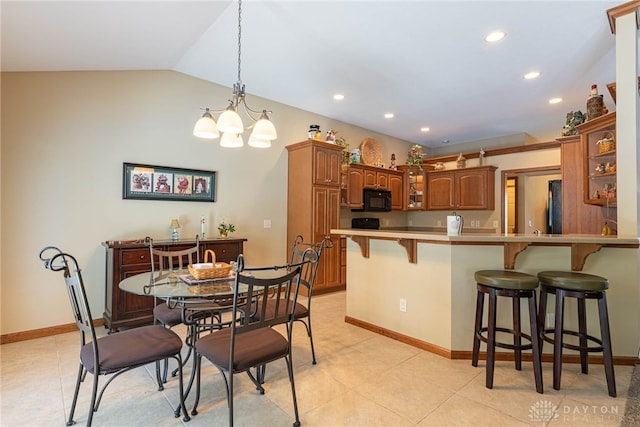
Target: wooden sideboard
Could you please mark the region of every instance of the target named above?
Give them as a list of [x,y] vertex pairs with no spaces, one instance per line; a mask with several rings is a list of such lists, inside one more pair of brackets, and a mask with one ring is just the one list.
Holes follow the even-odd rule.
[[[144,243],[144,239],[129,241],[107,241],[102,243],[106,250],[105,308],[103,315],[105,326],[111,332],[115,332],[121,327],[134,327],[153,322],[153,310],[154,302],[153,297],[130,294],[119,289],[119,284],[123,279],[136,274],[147,272],[151,270],[150,257],[150,250]],[[226,262],[235,261],[239,254],[243,254],[243,244],[247,239],[240,238],[238,239],[230,238],[228,239],[206,239],[200,240],[200,260],[203,260],[204,251],[211,250],[215,251],[217,261]],[[196,239],[175,241],[154,241],[154,247],[165,250],[178,250],[194,246]]]

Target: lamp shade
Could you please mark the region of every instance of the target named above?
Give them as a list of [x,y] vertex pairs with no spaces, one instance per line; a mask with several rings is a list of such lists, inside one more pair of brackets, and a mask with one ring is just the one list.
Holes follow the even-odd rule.
[[257,148],[267,148],[271,147],[271,140],[266,139],[258,138],[252,133],[249,139],[248,144],[249,146]]
[[220,135],[215,122],[211,115],[206,112],[204,116],[197,121],[194,127],[193,135],[200,138],[209,139],[214,139],[219,137]]
[[244,145],[241,135],[237,133],[232,133],[226,132],[222,134],[220,141],[220,146],[228,148],[238,148]]
[[255,123],[252,134],[257,138],[265,140],[273,140],[277,138],[277,135],[275,127],[271,121],[267,118],[266,114],[262,114],[264,115]]
[[180,225],[178,219],[172,219],[171,221],[170,228],[175,229],[180,228]]
[[227,109],[219,116],[217,126],[219,132],[237,134],[244,132],[244,127],[241,119],[239,115],[233,110]]

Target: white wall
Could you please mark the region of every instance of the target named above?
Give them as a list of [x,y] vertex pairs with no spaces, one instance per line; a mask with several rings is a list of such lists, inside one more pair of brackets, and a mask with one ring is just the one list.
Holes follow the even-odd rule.
[[[38,261],[39,250],[46,245],[55,245],[77,257],[82,268],[94,318],[101,318],[104,308],[105,257],[102,241],[140,238],[149,235],[157,239],[168,238],[170,218],[180,218],[182,236],[194,236],[198,233],[200,216],[207,216],[210,236],[215,234],[215,226],[223,216],[238,226],[234,236],[247,238],[245,256],[249,264],[281,263],[286,257],[287,154],[283,146],[306,139],[309,124],[318,123],[323,131],[335,129],[356,148],[365,137],[374,137],[383,144],[385,157],[408,150],[409,143],[249,95],[248,102],[254,108],[270,108],[279,136],[271,149],[221,149],[217,141],[203,142],[190,134],[202,107],[222,108],[232,90],[175,72],[137,72],[72,72],[2,73],[1,220],[0,239],[1,335],[72,323],[69,304],[61,275],[46,271]],[[122,164],[127,162],[218,171],[217,203],[122,200]],[[263,229],[263,219],[272,219],[272,229]]]

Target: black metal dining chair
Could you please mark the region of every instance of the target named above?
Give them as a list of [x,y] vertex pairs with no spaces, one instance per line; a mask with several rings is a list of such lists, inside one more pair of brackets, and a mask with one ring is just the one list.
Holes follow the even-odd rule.
[[[199,263],[199,236],[196,236],[195,242],[195,246],[176,250],[165,250],[154,247],[152,238],[147,236],[145,239],[145,245],[149,247],[151,264],[151,278],[162,279],[165,275],[178,274],[175,272],[186,271],[188,264]],[[154,306],[153,310],[154,322],[158,323],[170,329],[179,324],[186,324],[188,330],[186,340],[192,339],[194,323],[198,320],[206,317],[210,314],[208,310],[199,311],[197,314],[193,312],[188,314],[189,320],[185,322],[185,310],[181,307],[174,304],[169,304],[167,301],[159,302],[154,298]],[[168,363],[165,361],[163,370],[162,381],[166,383],[168,372]],[[183,360],[183,366],[187,363],[192,353],[192,346],[188,344],[188,352],[186,356]],[[177,368],[172,371],[172,376],[176,376],[178,372]]]
[[[299,235],[294,239],[290,255],[289,265],[296,265],[302,263],[303,267],[300,280],[300,286],[303,286],[307,295],[305,303],[297,301],[294,307],[294,321],[304,324],[310,344],[312,355],[312,364],[317,364],[312,332],[311,313],[312,294],[318,267],[323,250],[333,248],[334,243],[328,235],[320,243],[313,243],[305,242],[303,236]],[[268,301],[266,312],[267,316],[273,316],[276,307],[285,307],[273,298]],[[314,259],[314,262],[303,262]],[[260,312],[255,314],[260,317]]]
[[[245,371],[261,395],[265,392],[260,380],[251,373],[251,368],[258,368],[278,359],[284,358],[287,366],[293,400],[295,419],[294,426],[300,426],[291,355],[291,332],[294,319],[293,311],[299,291],[301,271],[308,261],[294,266],[279,266],[245,269],[243,255],[238,258],[232,311],[233,321],[230,326],[200,338],[196,343],[197,372],[196,377],[196,396],[192,415],[196,415],[200,394],[202,356],[206,357],[222,374],[225,382],[229,412],[229,425],[233,426],[234,412],[233,405],[234,375]],[[273,316],[266,316],[267,305],[273,293],[278,306]],[[287,324],[286,337],[272,327],[281,324]],[[283,270],[282,275],[277,270]]]
[[[179,417],[182,410],[185,422],[190,420],[184,401],[181,352],[182,340],[176,333],[160,325],[150,325],[118,332],[101,338],[97,338],[80,269],[76,258],[51,245],[41,249],[39,256],[46,269],[63,272],[75,321],[80,331],[81,344],[80,361],[74,395],[66,426],[75,424],[73,418],[81,384],[88,373],[93,374],[92,394],[86,426],[91,426],[94,412],[98,410],[104,391],[111,382],[121,374],[138,367],[155,362],[156,366],[156,376],[159,391],[164,389],[160,376],[160,367],[159,362],[168,358],[174,358],[179,364],[179,388],[180,402],[174,413],[175,417]],[[100,375],[111,375],[98,394],[98,379]]]

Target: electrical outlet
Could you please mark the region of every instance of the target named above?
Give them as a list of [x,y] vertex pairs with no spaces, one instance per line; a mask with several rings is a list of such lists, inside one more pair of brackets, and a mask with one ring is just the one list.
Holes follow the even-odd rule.
[[440,227],[442,226],[442,221],[440,220],[437,221],[437,226]]
[[399,308],[401,312],[406,312],[407,310],[407,303],[406,299],[401,298],[399,304]]
[[408,221],[408,225],[411,226],[413,225],[413,222],[410,218]]
[[546,316],[546,323],[547,327],[550,327],[555,326],[555,313],[547,313]]
[[530,227],[534,227],[533,226],[532,220],[529,220],[528,222],[528,226]]
[[263,222],[263,226],[266,230],[267,229],[271,228],[271,220],[269,219],[265,219]]
[[499,226],[499,225],[498,221],[494,220],[492,226],[493,224],[493,228],[498,228]]

